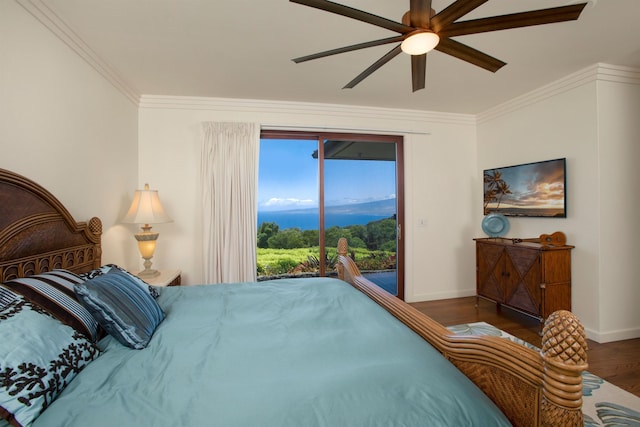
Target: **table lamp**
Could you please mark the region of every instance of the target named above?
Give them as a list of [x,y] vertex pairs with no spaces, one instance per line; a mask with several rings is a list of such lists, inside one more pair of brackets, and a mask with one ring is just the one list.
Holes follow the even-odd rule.
[[151,231],[151,224],[172,222],[173,220],[165,213],[159,198],[157,190],[150,190],[146,183],[143,190],[136,190],[131,207],[121,222],[129,223],[141,224],[142,231],[134,235],[138,243],[138,247],[141,255],[144,260],[144,270],[137,274],[143,279],[154,277],[160,274],[160,272],[151,268],[152,263],[151,260],[155,251],[156,243],[159,233]]

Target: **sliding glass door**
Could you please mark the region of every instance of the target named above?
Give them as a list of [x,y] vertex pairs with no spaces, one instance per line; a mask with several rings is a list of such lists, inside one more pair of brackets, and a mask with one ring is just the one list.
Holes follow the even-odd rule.
[[283,139],[261,138],[258,181],[258,198],[257,273],[259,280],[315,273],[319,271],[320,248],[319,233],[320,213],[318,208],[319,169],[317,160],[310,155],[317,149],[317,139]]
[[262,136],[259,172],[258,236],[258,275],[261,279],[286,276],[334,275],[337,239],[347,237],[350,247],[350,253],[365,276],[393,294],[403,298],[403,266],[402,223],[403,218],[402,137],[392,136],[349,134],[318,134],[264,131]]

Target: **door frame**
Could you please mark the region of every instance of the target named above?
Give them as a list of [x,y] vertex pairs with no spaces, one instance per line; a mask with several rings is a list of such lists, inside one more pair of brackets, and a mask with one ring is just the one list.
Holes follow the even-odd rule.
[[[266,130],[262,129],[260,139],[285,139],[318,140],[319,181],[318,198],[320,219],[319,230],[319,239],[320,253],[323,254],[325,246],[324,241],[324,146],[323,141],[334,139],[347,139],[356,141],[394,143],[396,147],[396,216],[397,234],[396,259],[397,297],[403,301],[405,296],[404,289],[405,270],[404,219],[405,215],[404,198],[404,166],[403,135],[372,134],[362,133],[322,132],[283,130]],[[324,263],[320,263],[320,275],[324,276],[326,272]]]

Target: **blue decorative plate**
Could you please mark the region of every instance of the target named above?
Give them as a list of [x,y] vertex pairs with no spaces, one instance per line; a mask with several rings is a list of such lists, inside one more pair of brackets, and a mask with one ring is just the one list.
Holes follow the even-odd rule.
[[492,213],[487,215],[486,215],[482,221],[482,229],[488,236],[493,237],[501,237],[507,234],[509,230],[509,222],[507,218],[503,215],[498,213]]

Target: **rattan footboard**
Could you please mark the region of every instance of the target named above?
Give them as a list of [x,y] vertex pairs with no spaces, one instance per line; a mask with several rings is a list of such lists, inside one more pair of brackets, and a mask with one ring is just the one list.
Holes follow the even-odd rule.
[[515,426],[583,426],[582,401],[582,372],[587,368],[586,357],[587,344],[583,327],[575,316],[567,311],[559,311],[552,314],[547,320],[543,331],[542,350],[538,352],[508,340],[490,336],[461,336],[453,334],[445,327],[421,312],[380,288],[362,276],[357,266],[347,255],[348,251],[346,239],[341,239],[338,246],[338,273],[340,278],[350,283],[379,304],[436,348],[493,400]]

